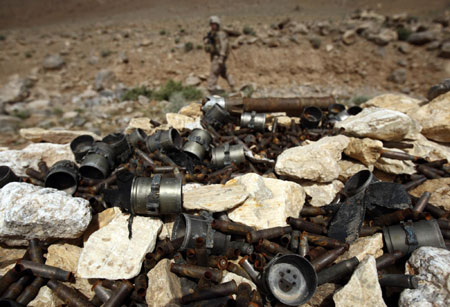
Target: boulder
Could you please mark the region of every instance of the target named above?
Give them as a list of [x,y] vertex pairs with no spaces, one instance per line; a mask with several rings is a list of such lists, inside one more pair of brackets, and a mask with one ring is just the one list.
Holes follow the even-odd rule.
[[337,194],[341,191],[344,185],[340,180],[335,180],[330,183],[320,184],[322,183],[302,183],[302,187],[304,188],[306,194],[312,198],[309,203],[313,206],[318,207],[324,206],[330,204]]
[[98,140],[101,138],[97,135],[89,131],[63,130],[65,129],[57,130],[49,130],[35,127],[33,128],[24,128],[19,131],[21,137],[32,142],[38,143],[41,142],[46,142],[56,144],[66,144],[71,142],[75,138],[81,135],[91,135],[94,139]]
[[399,141],[404,139],[408,135],[414,135],[420,132],[420,126],[413,119],[401,112],[375,107],[366,108],[357,115],[348,117],[346,120],[336,123],[335,128],[338,129],[344,129],[344,134],[357,137],[368,137],[374,139],[389,141]]
[[263,229],[280,226],[287,226],[286,219],[290,216],[298,216],[303,206],[305,199],[305,193],[303,188],[298,184],[293,182],[263,177],[253,173],[251,173],[235,178],[227,182],[226,185],[235,184],[237,183],[245,186],[250,195],[244,203],[228,212],[229,218],[233,221],[243,223],[256,229]]
[[186,86],[196,86],[200,85],[202,81],[201,80],[200,78],[192,74],[189,74],[187,78],[186,78],[184,82]]
[[449,285],[450,267],[450,251],[444,249],[433,247],[421,247],[413,252],[405,266],[405,273],[411,275],[415,275],[420,279],[418,289],[404,289],[400,296],[399,303],[399,307],[444,306],[449,306],[450,289]]
[[349,138],[343,135],[337,136],[325,137],[316,142],[311,142],[307,145],[290,148],[284,151],[278,156],[275,168],[277,174],[291,177],[297,179],[305,179],[323,183],[332,181],[338,178],[340,171],[339,166],[337,162],[341,159],[341,155],[343,151],[347,146],[349,142]]
[[450,210],[450,178],[446,178],[432,179],[426,181],[422,184],[410,191],[410,194],[416,197],[420,197],[424,192],[430,192],[431,196],[429,200],[429,203],[436,206],[442,206],[446,211]]
[[363,139],[351,137],[348,146],[344,149],[344,153],[348,156],[361,162],[366,166],[375,164],[375,163],[379,158],[381,154],[381,150],[383,149],[383,143],[378,140],[374,140],[370,138],[363,138]]
[[362,302],[367,306],[374,306],[387,307],[383,299],[380,285],[378,281],[378,276],[375,259],[373,256],[368,256],[364,259],[363,259],[355,270],[349,282],[342,288],[335,293],[333,297],[336,307],[353,306],[359,306]]
[[26,183],[12,182],[3,187],[0,191],[0,240],[11,239],[23,239],[28,240],[34,238],[45,240],[57,238],[78,238],[87,228],[91,220],[91,208],[88,201],[82,198],[71,197],[64,192],[51,188],[44,188]]
[[420,100],[418,100],[402,94],[385,94],[374,97],[361,105],[364,108],[375,107],[387,109],[401,112],[409,115],[411,112],[415,112],[420,106]]
[[91,222],[86,230],[83,235],[83,241],[86,242],[91,234],[104,227],[107,225],[118,216],[122,213],[121,209],[117,207],[111,207],[113,208],[108,208],[101,212],[93,216]]
[[148,286],[146,296],[146,301],[149,307],[157,307],[161,306],[170,307],[175,307],[180,306],[179,299],[182,295],[182,291],[180,279],[178,276],[170,271],[171,260],[167,259],[162,259],[154,268],[149,271],[147,275],[148,279]]
[[422,127],[421,133],[429,139],[440,142],[450,142],[450,91],[437,97],[433,100],[427,104],[421,107],[415,112],[410,116],[419,122]]
[[185,191],[183,189],[183,208],[189,210],[207,210],[211,212],[222,212],[233,208],[243,203],[248,198],[249,194],[246,190],[245,186],[238,184],[229,184],[225,185],[217,184],[201,186]]
[[65,62],[63,58],[60,55],[56,54],[52,54],[54,55],[49,55],[45,57],[42,64],[44,69],[51,70],[58,70],[62,68],[65,64]]
[[37,143],[35,144],[31,144],[21,150],[7,150],[0,152],[0,165],[5,165],[11,168],[17,176],[26,176],[25,172],[27,168],[31,168],[38,169],[38,161],[45,161],[49,167],[61,160],[68,160],[75,161],[69,144],[64,145],[47,143]]
[[77,274],[83,278],[128,279],[135,277],[139,274],[145,254],[154,250],[157,238],[162,226],[162,222],[158,219],[139,216],[134,217],[132,228],[132,239],[129,238],[128,223],[129,215],[125,214],[121,214],[107,225],[92,234],[85,243],[78,264]]
[[357,257],[359,261],[362,261],[368,254],[376,258],[380,257],[383,253],[383,237],[381,233],[377,233],[373,235],[365,237],[361,237],[351,244],[348,251],[346,251],[343,255],[339,256],[335,262],[336,263],[355,257]]

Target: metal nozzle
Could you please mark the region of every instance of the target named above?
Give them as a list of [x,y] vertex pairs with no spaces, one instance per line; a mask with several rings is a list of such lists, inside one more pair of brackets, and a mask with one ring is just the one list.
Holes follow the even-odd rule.
[[222,126],[230,121],[230,115],[228,111],[227,111],[222,107],[218,104],[214,104],[211,108],[207,110],[204,116],[205,119],[207,123],[216,128]]
[[81,135],[72,140],[71,144],[70,142],[70,147],[77,163],[81,163],[84,157],[93,145],[94,143],[94,138],[90,135]]
[[11,182],[19,182],[20,180],[20,178],[7,166],[0,166],[0,188]]
[[131,154],[131,147],[126,137],[123,133],[113,133],[104,137],[102,141],[107,144],[110,145],[114,152],[114,159],[117,164],[126,163]]
[[223,145],[218,147],[217,147],[212,150],[212,163],[216,168],[220,168],[224,167],[233,163],[238,164],[245,162],[244,148],[241,144],[237,145],[230,145],[227,143]]
[[49,187],[64,191],[68,194],[72,195],[77,190],[78,184],[80,177],[79,170],[76,164],[71,161],[67,160],[62,160],[57,162],[51,167],[44,180],[46,188]]
[[176,129],[171,128],[165,131],[161,130],[156,131],[153,135],[147,137],[146,142],[147,149],[151,152],[156,150],[169,151],[176,150],[180,150],[182,146],[182,139],[179,133]]
[[115,165],[115,152],[113,148],[109,145],[103,142],[95,142],[91,149],[88,152],[83,159],[80,169],[80,174],[84,177],[91,179],[104,179],[108,178]]
[[245,112],[241,114],[240,120],[240,124],[241,128],[248,128],[253,129],[257,131],[265,131],[266,115],[265,113],[257,113],[254,111],[251,112]]
[[209,146],[212,140],[211,135],[206,130],[200,129],[194,129],[189,136],[187,141],[183,147],[183,151],[193,156],[199,160],[202,161],[209,150]]
[[309,129],[316,128],[319,126],[323,116],[323,114],[320,108],[312,106],[309,106],[304,109],[301,116],[301,127]]
[[128,143],[133,147],[138,147],[139,144],[144,144],[147,137],[147,135],[142,129],[138,128],[132,132],[132,133],[127,136]]

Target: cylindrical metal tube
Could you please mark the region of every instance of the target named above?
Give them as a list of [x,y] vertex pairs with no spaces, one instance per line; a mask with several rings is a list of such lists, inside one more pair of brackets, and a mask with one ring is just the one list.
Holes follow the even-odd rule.
[[408,191],[420,185],[427,180],[427,177],[423,176],[421,176],[414,180],[411,180],[411,181],[404,184],[403,185],[404,189]]
[[31,261],[43,264],[44,262],[43,252],[41,247],[39,244],[39,240],[37,239],[32,239],[29,241],[29,245],[28,249]]
[[204,117],[205,121],[210,125],[215,128],[219,128],[230,121],[230,116],[229,112],[219,105],[218,104],[214,104],[210,109],[205,112]]
[[171,128],[167,130],[160,130],[156,131],[153,135],[147,137],[146,142],[147,149],[151,152],[158,150],[166,151],[179,150],[181,149],[183,141],[179,133],[176,129]]
[[413,156],[403,152],[398,151],[382,150],[381,153],[381,157],[398,160],[410,160],[414,161],[417,160],[417,157]]
[[113,148],[109,145],[103,142],[95,142],[86,154],[83,159],[79,171],[82,176],[91,179],[104,179],[108,178],[115,165],[115,152]]
[[223,275],[221,271],[217,269],[205,267],[197,266],[198,265],[180,264],[172,263],[171,266],[171,272],[183,276],[199,279],[203,276],[204,276],[205,272],[210,272],[211,274],[211,280],[217,283],[221,281]]
[[207,264],[209,267],[216,268],[222,270],[223,270],[227,269],[228,262],[227,258],[223,256],[218,256],[212,255],[208,257],[207,258]]
[[36,297],[42,287],[47,283],[47,279],[40,277],[36,277],[32,282],[32,283],[25,288],[16,300],[19,303],[26,306],[30,302]]
[[374,220],[374,224],[377,226],[388,226],[397,224],[402,221],[412,218],[414,215],[414,211],[410,208],[406,208],[408,209],[398,210],[378,217]]
[[128,143],[133,147],[139,147],[139,145],[144,144],[147,137],[146,133],[142,130],[143,129],[138,128],[131,133],[127,136]]
[[112,293],[109,299],[105,302],[104,307],[117,307],[121,306],[131,293],[133,289],[133,285],[128,281],[123,279],[115,289],[113,289]]
[[227,166],[233,163],[238,164],[242,163],[246,161],[244,152],[244,148],[241,144],[235,145],[230,145],[227,143],[223,145],[218,147],[217,147],[212,150],[212,158],[211,162],[214,167],[219,168]]
[[80,177],[79,171],[77,165],[73,162],[69,160],[62,160],[57,162],[51,167],[44,180],[46,187],[51,187],[60,190],[66,191],[67,193],[72,195],[77,190],[78,184]]
[[248,283],[242,282],[244,283],[239,284],[237,291],[236,300],[236,306],[239,307],[248,307],[249,304],[251,299],[251,293],[252,289],[250,285]]
[[17,281],[10,285],[7,290],[3,292],[1,296],[2,298],[15,300],[23,291],[28,284],[29,284],[33,277],[30,275],[24,275]]
[[445,211],[440,208],[429,203],[426,206],[425,210],[431,213],[434,217],[439,218],[443,217],[446,213],[446,211]]
[[299,246],[298,250],[300,255],[304,257],[306,257],[308,254],[310,250],[308,240],[308,238],[305,232],[304,232],[300,235],[299,242]]
[[297,230],[293,230],[293,231],[291,235],[291,239],[289,248],[292,252],[293,251],[297,252],[299,249],[300,244],[300,240],[301,232]]
[[416,203],[413,209],[413,211],[418,212],[422,212],[425,208],[431,196],[431,193],[429,192],[424,192]]
[[400,251],[396,250],[391,253],[384,254],[376,259],[376,264],[377,270],[381,270],[392,265],[399,259],[406,255],[404,253]]
[[323,116],[323,114],[320,108],[312,106],[309,106],[305,108],[304,109],[301,116],[301,127],[309,129],[316,128],[319,126]]
[[10,299],[2,298],[4,299],[0,299],[0,306],[5,307],[24,307],[27,305],[24,305],[14,301],[15,300]]
[[263,132],[265,129],[266,118],[266,114],[264,113],[257,113],[253,111],[254,112],[245,112],[241,114],[240,120],[240,124],[241,128],[248,128]]
[[347,110],[346,109],[345,105],[337,103],[336,103],[329,105],[327,109],[330,115],[336,115],[345,110]]
[[300,218],[288,217],[287,219],[287,223],[291,225],[294,229],[305,231],[312,233],[320,234],[324,234],[328,233],[326,227],[310,222],[304,220]]
[[239,264],[245,271],[254,283],[258,285],[260,284],[260,273],[257,271],[255,269],[248,259],[248,256],[244,256],[239,262]]
[[17,176],[15,174],[8,166],[0,166],[0,188],[11,182],[19,182],[20,180],[21,179]]
[[134,278],[134,289],[138,296],[144,297],[146,294],[146,293],[148,286],[147,278],[146,274],[140,274]]
[[237,249],[240,251],[240,255],[249,255],[254,252],[254,248],[253,245],[245,242],[237,241],[231,241],[229,244],[231,248],[236,249]]
[[93,289],[97,297],[101,298],[100,299],[103,303],[107,301],[108,301],[112,294],[112,292],[110,289],[106,289],[108,288],[102,286],[100,282],[93,286]]
[[201,161],[205,158],[206,153],[209,151],[209,147],[212,140],[212,138],[208,131],[201,129],[196,128],[192,131],[188,138],[188,140],[183,147],[183,151]]
[[117,164],[126,163],[129,158],[131,154],[131,147],[126,137],[123,133],[111,133],[103,138],[102,141],[107,144],[110,145],[114,152],[114,159],[116,163]]
[[67,306],[72,307],[95,307],[81,292],[73,288],[67,286],[55,280],[49,280],[47,285]]
[[81,163],[84,157],[93,145],[94,143],[94,138],[90,135],[80,135],[71,141],[70,146],[71,149],[77,163]]
[[227,266],[227,271],[234,273],[247,279],[252,280],[252,279],[246,271],[240,266],[230,261],[228,261]]
[[335,282],[340,279],[351,274],[358,265],[359,261],[356,256],[347,260],[342,261],[328,268],[324,269],[318,273],[318,284],[319,286],[325,283]]
[[197,301],[210,299],[219,297],[226,296],[237,293],[237,284],[233,279],[232,281],[217,285],[207,289],[203,289],[196,291],[193,293],[182,296],[181,300],[182,304],[186,304]]
[[335,239],[320,235],[310,233],[306,233],[307,239],[308,237],[308,242],[314,245],[330,248],[334,249],[340,247],[348,247],[348,244]]
[[437,219],[438,224],[442,231],[442,229],[450,229],[450,221],[446,219]]
[[350,197],[359,193],[367,188],[374,179],[372,172],[368,170],[363,170],[350,177],[346,182],[344,187],[343,194],[347,196],[348,197]]
[[316,272],[320,271],[327,266],[332,263],[341,255],[345,252],[345,247],[342,246],[331,250],[315,259],[311,262]]
[[324,215],[328,214],[328,212],[325,208],[321,207],[316,207],[304,206],[301,211],[300,215],[305,217],[309,216],[313,216]]
[[395,274],[383,274],[380,278],[379,280],[380,286],[385,287],[395,287],[407,289],[417,289],[418,287],[419,278],[418,277],[413,275]]
[[290,226],[287,226],[283,227],[275,227],[256,231],[256,230],[250,232],[246,234],[246,238],[247,242],[252,243],[258,242],[261,239],[271,239],[279,237],[285,234],[293,232],[292,231],[292,227]]
[[195,240],[194,246],[196,246],[194,248],[197,260],[197,265],[201,266],[205,266],[204,267],[208,265],[208,259],[207,250],[205,244],[205,239],[202,237],[197,237]]
[[309,249],[305,257],[311,261],[312,261],[317,258],[326,253],[327,253],[328,250],[323,247],[319,246]]
[[432,179],[437,179],[441,178],[441,176],[437,170],[433,168],[429,167],[425,165],[418,165],[416,168],[418,172],[426,176],[427,178]]
[[248,233],[254,230],[253,228],[244,224],[234,222],[230,221],[220,220],[214,219],[211,223],[212,228],[221,232],[226,233],[237,235],[245,236]]
[[261,249],[266,252],[273,254],[279,254],[277,253],[284,254],[291,254],[295,253],[291,251],[274,242],[272,242],[266,239],[260,239],[258,243],[258,248]]
[[20,265],[16,264],[13,268],[8,271],[4,276],[0,278],[0,294],[7,290],[9,286],[15,282],[24,275],[24,267]]
[[22,266],[26,269],[30,269],[35,276],[62,281],[73,281],[74,277],[73,273],[61,269],[56,267],[25,260],[19,260],[17,263]]

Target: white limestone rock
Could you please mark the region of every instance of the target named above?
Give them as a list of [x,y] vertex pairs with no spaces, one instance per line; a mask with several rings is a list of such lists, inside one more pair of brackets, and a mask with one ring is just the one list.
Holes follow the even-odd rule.
[[450,162],[450,147],[431,141],[421,134],[419,134],[417,139],[408,143],[414,144],[414,148],[408,148],[404,149],[408,154],[416,156],[421,157],[429,161],[433,161],[437,160],[446,159]]
[[243,204],[229,211],[228,215],[230,219],[236,222],[240,222],[258,229],[264,229],[279,226],[287,226],[286,219],[290,216],[298,216],[303,206],[305,199],[305,193],[303,188],[298,184],[293,182],[263,177],[253,173],[250,173],[245,175],[235,178],[227,182],[226,185],[233,185],[237,183],[245,186],[250,195]]
[[375,107],[387,109],[401,112],[409,115],[417,110],[420,106],[421,101],[408,96],[403,94],[394,94],[388,93],[390,94],[385,94],[377,96],[369,100],[360,106],[364,108]]
[[201,111],[202,104],[200,103],[193,102],[181,108],[178,112],[178,113],[192,118],[201,117],[203,114],[202,109]]
[[415,275],[420,279],[418,289],[406,289],[401,293],[399,301],[399,307],[443,306],[449,306],[450,302],[450,251],[444,249],[432,247],[421,247],[413,252],[405,266],[405,274]]
[[302,183],[302,187],[304,188],[306,194],[312,198],[310,202],[311,206],[319,207],[327,205],[334,199],[337,193],[343,189],[344,185],[341,181],[335,180],[330,183],[323,184],[317,183]]
[[81,135],[91,135],[95,140],[99,140],[100,138],[99,136],[89,131],[79,131],[75,130],[55,129],[49,130],[36,127],[31,128],[24,128],[19,131],[21,137],[25,139],[35,143],[44,142],[56,144],[66,144],[71,142],[72,140]]
[[83,278],[128,279],[135,277],[141,269],[142,262],[146,253],[153,251],[160,231],[163,223],[158,219],[138,216],[134,218],[132,230],[132,239],[128,239],[128,221],[129,215],[123,214],[118,216],[106,226],[93,233],[89,238],[85,244],[79,260],[77,274]]
[[[391,158],[380,157],[375,164],[375,168],[389,174],[412,174],[416,173],[415,164],[411,161],[407,160],[389,159]],[[398,149],[391,148],[390,151],[396,151],[404,153],[402,150]]]
[[150,122],[150,118],[144,117],[138,117],[136,118],[132,118],[127,126],[124,131],[125,134],[129,134],[133,132],[133,131],[137,129],[141,129],[148,135],[150,135],[154,133],[158,130],[164,130],[168,128],[168,127],[169,126],[164,124],[157,127],[153,126]]
[[429,201],[430,204],[437,206],[442,206],[446,210],[450,210],[450,178],[446,178],[432,179],[427,180],[422,184],[410,191],[410,194],[416,197],[420,197],[424,192],[430,192],[431,194]]
[[26,250],[25,248],[12,248],[0,246],[0,275],[2,276],[6,274],[11,268],[13,268],[18,260],[22,259],[25,254]]
[[196,128],[198,128],[202,129],[202,127],[200,123],[200,117],[196,118],[193,118],[182,114],[174,113],[166,113],[166,118],[168,126],[172,127],[176,129],[181,130],[185,128],[188,129],[192,130]]
[[407,136],[413,136],[420,132],[420,126],[415,121],[405,114],[397,111],[373,107],[364,109],[357,115],[348,117],[346,120],[336,123],[335,128],[339,129],[343,128],[346,135],[358,137],[366,137],[374,139],[389,141],[398,141],[402,140]]
[[257,288],[253,281],[236,274],[225,270],[222,278],[221,283],[229,282],[230,281],[234,280],[238,286],[242,283],[247,283],[251,286],[252,290],[256,290]]
[[239,184],[229,185],[214,184],[214,185],[199,186],[199,187],[188,190],[187,191],[183,190],[183,207],[188,210],[207,210],[211,212],[220,212],[231,209],[243,203],[248,198],[249,194],[246,190],[245,186]]
[[35,307],[54,307],[61,306],[62,304],[60,300],[54,295],[52,290],[46,286],[43,286],[40,290],[38,294],[35,299],[34,299],[26,306]]
[[337,162],[340,168],[339,180],[345,182],[352,176],[362,170],[367,170],[368,168],[371,172],[373,169],[373,164],[368,167],[358,162],[351,161],[347,160],[341,160]]
[[366,166],[373,165],[379,158],[381,154],[381,150],[383,149],[383,144],[381,141],[368,138],[363,138],[363,139],[351,137],[348,145],[343,152],[348,156],[361,162]]
[[149,271],[147,275],[148,279],[148,286],[146,296],[146,301],[149,307],[157,307],[161,306],[170,307],[176,307],[180,306],[179,299],[182,295],[182,292],[180,278],[175,274],[170,271],[170,267],[171,261],[168,259],[162,259],[153,269]]
[[387,306],[382,297],[382,293],[380,285],[378,281],[378,275],[376,267],[376,262],[374,256],[368,256],[364,259],[363,259],[355,270],[349,282],[342,288],[335,293],[333,297],[336,307],[359,306],[362,304],[373,307],[379,306],[383,307]]
[[34,238],[45,240],[52,238],[78,238],[87,228],[92,218],[90,205],[88,201],[82,198],[78,198],[69,196],[64,192],[51,188],[44,188],[25,183],[12,182],[3,187],[0,191],[0,240],[13,239],[24,239],[28,240]]
[[305,179],[318,182],[331,182],[339,177],[340,169],[338,162],[341,158],[342,151],[349,145],[349,138],[343,135],[329,137],[325,137],[316,142],[311,142],[307,145],[290,148],[284,151],[278,156],[275,168],[277,174],[291,177],[297,179]]
[[5,165],[11,168],[17,176],[26,176],[25,172],[27,168],[31,168],[38,169],[38,162],[42,160],[46,162],[49,167],[58,161],[63,160],[68,160],[75,161],[74,157],[69,144],[64,145],[47,143],[38,143],[34,144],[31,144],[21,150],[8,150],[0,152],[0,165]]
[[374,235],[365,237],[361,237],[351,244],[348,251],[346,251],[343,255],[339,256],[335,262],[336,263],[352,258],[356,256],[360,262],[368,255],[371,255],[377,258],[383,255],[383,237],[381,233],[375,233]]

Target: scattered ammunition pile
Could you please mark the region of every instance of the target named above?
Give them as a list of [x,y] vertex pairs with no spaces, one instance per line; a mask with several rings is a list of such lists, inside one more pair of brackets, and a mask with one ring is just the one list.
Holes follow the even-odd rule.
[[[324,136],[341,133],[333,129],[334,123],[359,112],[360,108],[348,109],[327,99],[305,101],[318,106],[307,107],[300,101],[259,101],[244,101],[240,108],[246,112],[236,113],[237,104],[227,105],[223,98],[213,97],[204,102],[203,129],[178,131],[174,129],[160,130],[149,136],[139,129],[128,135],[120,133],[110,134],[98,142],[89,136],[79,136],[70,145],[79,166],[71,161],[60,161],[49,168],[43,162],[39,164],[39,170],[28,169],[26,178],[18,178],[8,167],[0,167],[0,188],[9,182],[22,180],[38,185],[56,188],[89,200],[94,214],[114,205],[133,215],[157,216],[165,220],[176,215],[171,240],[158,241],[154,251],[146,255],[140,274],[132,280],[90,280],[95,296],[91,301],[66,282],[73,282],[74,274],[44,264],[43,243],[31,239],[26,255],[0,281],[0,295],[7,306],[22,306],[30,302],[45,284],[69,306],[146,306],[147,273],[163,258],[174,259],[170,270],[180,277],[184,295],[180,299],[180,304],[192,306],[263,306],[281,303],[290,306],[298,306],[310,300],[318,286],[327,283],[345,284],[359,263],[356,257],[334,264],[337,258],[346,252],[357,238],[383,232],[386,252],[376,260],[381,286],[392,295],[399,292],[399,288],[417,288],[417,277],[396,273],[395,265],[403,267],[408,255],[420,246],[433,246],[445,248],[450,242],[449,212],[428,203],[431,194],[427,192],[417,199],[406,192],[431,178],[450,177],[448,161],[426,161],[418,157],[387,150],[382,153],[383,157],[414,161],[417,166],[417,174],[396,177],[394,182],[381,182],[369,171],[361,171],[350,178],[332,203],[323,207],[304,206],[299,217],[289,217],[286,222],[289,226],[257,230],[249,226],[231,221],[225,212],[212,214],[202,210],[198,216],[182,212],[182,185],[191,182],[204,184],[225,183],[230,179],[249,172],[275,177],[274,161],[285,149],[299,145],[306,140],[317,140]],[[280,111],[302,116],[299,124],[292,120],[289,125],[280,125],[275,117],[269,125],[267,115],[255,112],[269,112]],[[226,270],[254,282],[258,289],[252,289],[249,283],[221,282]],[[410,145],[400,142],[384,142],[385,148],[402,148]],[[388,193],[397,197],[382,197]]]

